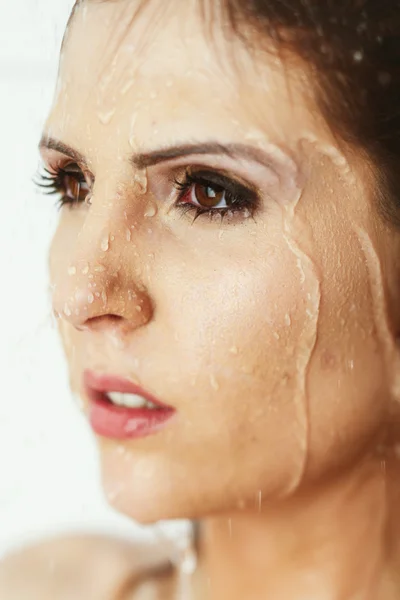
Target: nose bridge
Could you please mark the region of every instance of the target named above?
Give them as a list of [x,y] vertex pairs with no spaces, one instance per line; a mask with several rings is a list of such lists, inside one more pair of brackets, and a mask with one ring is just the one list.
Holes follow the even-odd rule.
[[75,239],[72,252],[61,261],[53,293],[53,304],[55,311],[63,318],[67,318],[75,327],[80,327],[99,317],[110,315],[137,322],[149,318],[150,302],[140,279],[140,268],[134,268],[138,258],[138,253],[129,257],[129,269],[124,265],[126,250],[127,225],[123,226],[124,216],[123,207],[117,208],[114,203],[104,202],[101,205],[93,202]]

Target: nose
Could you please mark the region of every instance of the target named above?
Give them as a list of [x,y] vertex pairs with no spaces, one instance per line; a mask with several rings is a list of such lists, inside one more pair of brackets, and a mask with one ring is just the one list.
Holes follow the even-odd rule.
[[124,335],[144,325],[151,320],[153,311],[151,299],[141,277],[143,270],[140,261],[140,253],[133,252],[134,244],[127,244],[126,232],[127,228],[114,217],[108,216],[102,210],[91,216],[90,210],[76,236],[71,254],[65,251],[65,240],[59,238],[57,234],[54,238],[50,255],[50,269],[53,292],[52,299],[53,309],[56,316],[67,321],[78,330],[87,330],[100,331],[110,328],[119,329]]

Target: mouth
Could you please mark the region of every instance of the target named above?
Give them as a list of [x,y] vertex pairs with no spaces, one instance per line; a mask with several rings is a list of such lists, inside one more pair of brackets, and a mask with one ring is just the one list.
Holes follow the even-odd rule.
[[137,385],[128,380],[108,375],[100,375],[88,370],[84,372],[83,382],[85,393],[89,401],[89,416],[90,424],[95,433],[99,436],[118,440],[133,439],[152,435],[164,428],[166,424],[177,412],[174,408],[163,403]]

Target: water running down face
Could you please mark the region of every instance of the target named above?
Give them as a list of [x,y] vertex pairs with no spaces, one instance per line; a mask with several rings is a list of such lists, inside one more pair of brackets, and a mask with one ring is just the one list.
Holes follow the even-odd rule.
[[50,257],[55,306],[69,363],[72,387],[88,407],[84,370],[126,378],[177,412],[156,434],[120,442],[98,437],[105,489],[116,506],[143,523],[168,518],[194,517],[243,506],[256,509],[260,498],[274,500],[352,463],[378,437],[392,396],[394,345],[386,310],[398,301],[394,277],[395,235],[382,223],[374,204],[374,177],[365,159],[337,143],[310,96],[308,81],[303,66],[284,66],[268,53],[249,54],[238,41],[224,41],[222,49],[210,45],[199,17],[191,7],[165,10],[162,27],[154,23],[153,2],[135,18],[126,33],[136,3],[83,4],[76,13],[63,52],[57,96],[45,129],[41,155],[65,198]]

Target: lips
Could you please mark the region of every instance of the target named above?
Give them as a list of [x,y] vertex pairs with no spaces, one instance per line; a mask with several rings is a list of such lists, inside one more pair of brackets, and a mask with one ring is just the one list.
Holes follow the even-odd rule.
[[[128,380],[108,375],[98,375],[88,369],[84,374],[83,380],[85,393],[89,401],[89,419],[92,428],[97,435],[108,438],[121,440],[138,438],[152,435],[164,428],[166,424],[177,412],[174,408],[163,403],[139,386]],[[121,406],[122,399],[117,405],[112,402],[108,394],[113,398],[123,398],[122,394],[127,394],[127,404],[132,404],[132,398],[143,399],[144,407]]]

